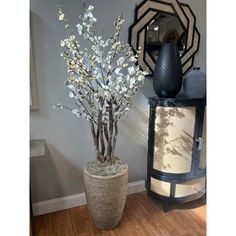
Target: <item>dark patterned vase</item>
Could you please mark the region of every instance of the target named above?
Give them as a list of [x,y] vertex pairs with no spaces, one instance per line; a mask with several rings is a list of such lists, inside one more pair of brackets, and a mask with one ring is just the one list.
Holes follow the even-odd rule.
[[201,71],[199,67],[194,67],[192,71],[186,76],[183,82],[183,86],[185,95],[190,98],[202,98],[206,96],[206,74],[202,71]]
[[177,47],[172,43],[167,43],[163,45],[161,49],[156,63],[154,72],[153,77],[153,87],[156,94],[160,97],[167,97],[171,98],[176,96],[179,92],[181,88],[182,84],[183,77],[182,76],[182,66],[181,61]]

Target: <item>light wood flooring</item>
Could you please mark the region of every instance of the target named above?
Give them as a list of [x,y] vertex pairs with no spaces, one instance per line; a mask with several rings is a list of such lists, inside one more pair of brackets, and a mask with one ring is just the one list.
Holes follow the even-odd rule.
[[180,204],[171,204],[170,210],[165,213],[162,209],[161,203],[157,200],[151,197],[147,196],[146,192],[142,192],[136,194],[128,195],[124,212],[121,220],[118,226],[112,230],[106,231],[99,230],[92,222],[89,217],[86,205],[62,211],[35,217],[35,231],[34,236],[201,236],[206,235],[206,199],[200,199],[193,202],[179,205]]

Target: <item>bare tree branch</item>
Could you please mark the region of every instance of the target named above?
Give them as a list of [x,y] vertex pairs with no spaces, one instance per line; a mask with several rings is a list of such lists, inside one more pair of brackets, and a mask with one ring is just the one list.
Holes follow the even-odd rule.
[[117,119],[114,123],[115,128],[115,132],[113,138],[112,152],[111,156],[113,163],[115,160],[115,153],[114,155],[116,144],[118,133],[118,124],[116,123],[118,123]]
[[91,121],[90,125],[92,134],[95,147],[96,154],[97,158],[100,162],[102,162],[101,157],[101,153],[99,152],[99,148],[98,143],[96,138],[96,134],[94,125]]

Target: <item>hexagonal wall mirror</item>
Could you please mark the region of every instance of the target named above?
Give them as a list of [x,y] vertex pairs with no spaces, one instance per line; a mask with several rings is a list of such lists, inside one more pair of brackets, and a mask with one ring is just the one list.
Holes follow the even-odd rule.
[[200,34],[195,25],[196,19],[190,7],[186,4],[180,3],[176,0],[163,0],[161,1],[147,0],[136,6],[135,13],[135,20],[129,29],[129,42],[135,51],[141,46],[141,53],[138,59],[138,63],[142,69],[148,71],[150,76],[153,74],[157,58],[162,45],[167,42],[173,41],[178,48],[181,59],[183,74],[190,70],[193,65],[194,57],[195,53],[199,50]]

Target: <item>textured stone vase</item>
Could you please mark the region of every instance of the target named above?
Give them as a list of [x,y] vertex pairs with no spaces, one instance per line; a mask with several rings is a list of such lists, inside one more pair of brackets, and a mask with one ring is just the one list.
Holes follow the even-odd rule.
[[121,218],[125,205],[127,192],[128,180],[128,165],[124,172],[120,174],[112,176],[98,176],[88,173],[86,166],[84,169],[84,177],[85,191],[88,209],[91,217],[96,226],[101,229],[111,229],[115,227],[119,222]]
[[153,87],[155,92],[159,97],[163,97],[170,98],[175,97],[179,92],[181,88],[182,84],[183,77],[182,76],[182,66],[181,61],[177,47],[172,43],[167,43],[162,46],[162,47],[157,60],[153,76]]

